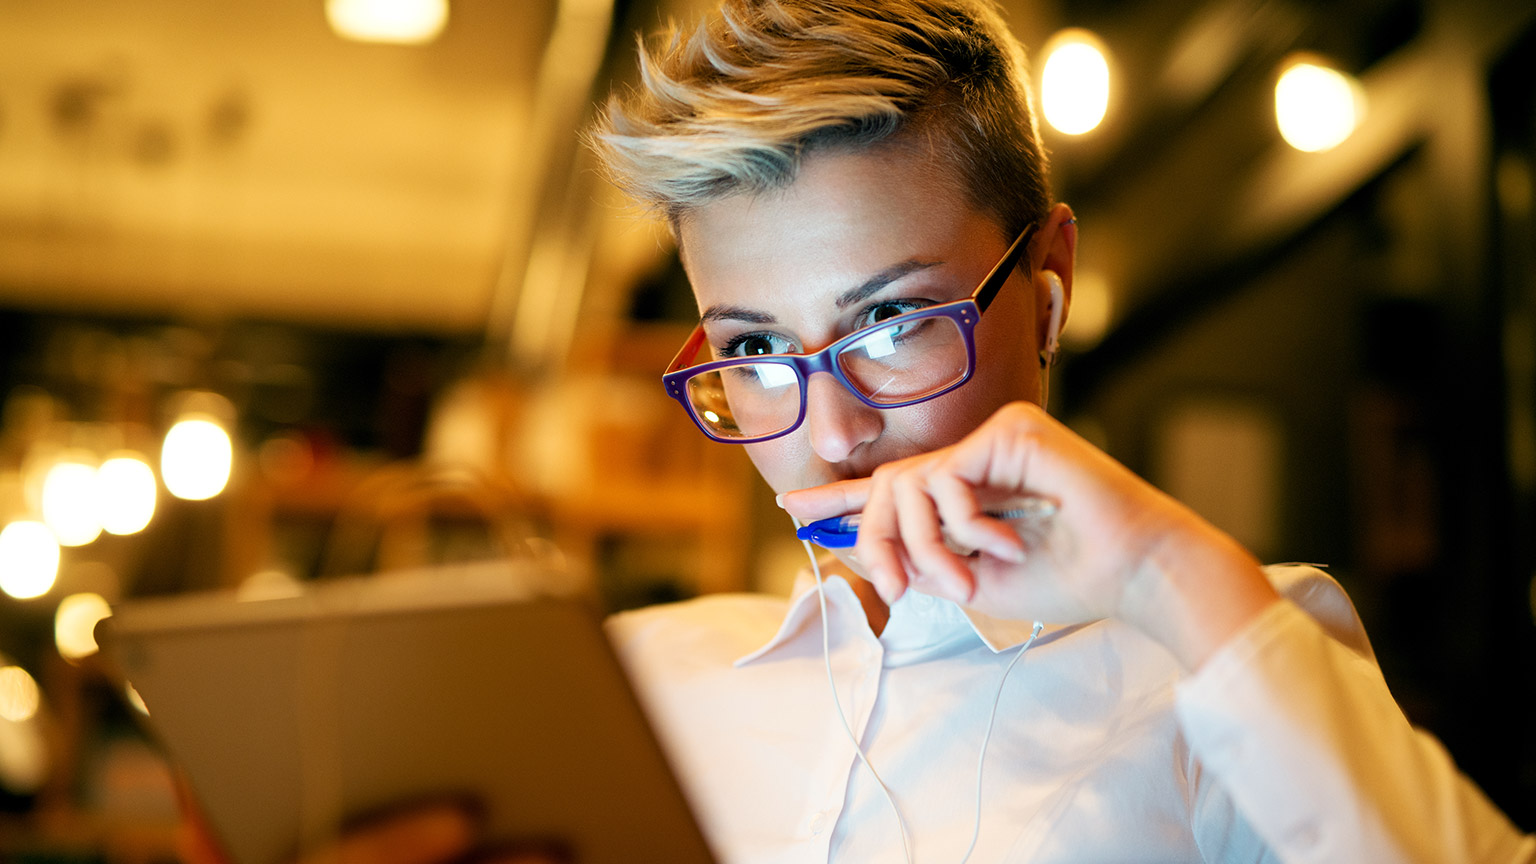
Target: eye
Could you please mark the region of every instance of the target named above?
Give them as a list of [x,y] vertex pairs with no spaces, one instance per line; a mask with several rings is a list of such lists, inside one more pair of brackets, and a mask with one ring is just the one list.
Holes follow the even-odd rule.
[[781,336],[771,333],[755,332],[734,337],[718,350],[718,354],[721,358],[746,357],[774,354],[791,353],[794,349],[793,343]]
[[891,318],[914,311],[931,305],[930,301],[916,300],[892,300],[878,303],[866,308],[861,314],[855,323],[855,329],[863,329],[883,322]]

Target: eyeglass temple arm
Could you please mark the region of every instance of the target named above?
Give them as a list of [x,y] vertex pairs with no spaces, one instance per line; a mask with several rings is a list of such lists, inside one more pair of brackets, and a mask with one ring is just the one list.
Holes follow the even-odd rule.
[[706,335],[702,324],[698,324],[683,346],[666,369],[664,374],[669,374],[687,367]]
[[984,312],[998,293],[1024,253],[1029,248],[1029,241],[1038,227],[1038,223],[1032,223],[1021,232],[1002,258],[977,289],[973,299],[980,311]]

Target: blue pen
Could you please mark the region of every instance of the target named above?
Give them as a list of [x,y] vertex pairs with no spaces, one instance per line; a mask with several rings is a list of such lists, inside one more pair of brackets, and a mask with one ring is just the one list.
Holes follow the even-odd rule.
[[[858,513],[818,520],[797,529],[796,533],[797,539],[813,542],[827,549],[851,548],[856,544],[859,527],[862,521],[862,514]],[[1056,503],[1050,499],[1037,496],[1031,496],[1021,501],[1017,506],[1007,509],[985,512],[990,517],[1004,520],[1041,519],[1053,515],[1057,509]]]
[[827,549],[849,548],[855,545],[859,526],[862,520],[861,513],[814,521],[796,530],[797,539],[811,541]]

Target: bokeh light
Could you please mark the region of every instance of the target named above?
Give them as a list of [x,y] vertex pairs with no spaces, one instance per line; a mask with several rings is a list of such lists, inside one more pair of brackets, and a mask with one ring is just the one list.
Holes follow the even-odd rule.
[[326,7],[327,18],[333,30],[345,38],[361,41],[406,44],[421,44],[434,40],[446,26],[449,10],[447,0],[327,0]]
[[53,532],[59,544],[65,546],[81,546],[92,542],[102,533],[98,513],[97,469],[81,457],[64,457],[50,468],[44,480],[41,505],[43,520]]
[[9,523],[0,533],[0,589],[15,599],[30,599],[44,595],[51,589],[57,577],[60,558],[60,547],[52,531],[44,523],[28,520]]
[[148,716],[150,712],[146,703],[139,692],[135,689],[131,683],[124,684],[124,698],[132,708],[143,715]]
[[1103,120],[1107,112],[1110,90],[1110,73],[1106,54],[1100,41],[1087,31],[1073,29],[1057,35],[1050,41],[1055,47],[1050,50],[1041,75],[1041,107],[1048,123],[1060,132],[1071,135],[1083,134],[1097,127]]
[[21,723],[30,720],[36,713],[40,704],[40,691],[33,677],[22,667],[14,665],[0,666],[0,719]]
[[54,627],[55,642],[60,655],[69,660],[75,660],[95,654],[99,650],[94,634],[96,623],[112,615],[108,602],[99,594],[87,592],[67,596],[61,601],[55,614]]
[[276,599],[283,599],[302,596],[304,592],[303,584],[297,579],[283,570],[269,569],[254,573],[244,579],[236,589],[236,599],[242,601],[260,601]]
[[1067,323],[1062,333],[1062,342],[1075,350],[1085,350],[1099,343],[1106,333],[1112,320],[1114,311],[1114,297],[1109,282],[1101,272],[1085,267],[1078,270],[1074,277]]
[[1280,134],[1289,145],[1304,152],[1322,152],[1337,146],[1349,137],[1357,127],[1364,108],[1364,97],[1358,82],[1335,69],[1302,60],[1293,60],[1281,75],[1275,87],[1275,112]]
[[108,532],[117,535],[128,535],[143,530],[153,517],[156,505],[157,483],[153,470],[144,459],[136,455],[123,454],[112,457],[103,462],[97,471],[98,511],[101,527]]
[[208,417],[189,417],[179,421],[166,433],[162,450],[161,472],[165,485],[172,495],[185,500],[205,500],[219,494],[227,485],[231,471],[233,452],[230,437],[221,426]]

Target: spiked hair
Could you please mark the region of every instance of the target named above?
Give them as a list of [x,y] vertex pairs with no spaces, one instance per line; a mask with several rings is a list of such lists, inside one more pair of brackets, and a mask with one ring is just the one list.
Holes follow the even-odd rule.
[[640,201],[663,212],[674,226],[693,208],[732,194],[755,194],[790,185],[805,154],[823,148],[861,148],[922,137],[953,170],[973,204],[996,219],[1003,234],[1011,237],[1046,213],[1050,200],[1046,166],[1029,93],[1024,51],[989,0],[723,0],[715,16],[688,29],[674,25],[652,42],[639,38],[640,81],[627,95],[613,95],[588,137],[610,180]]

